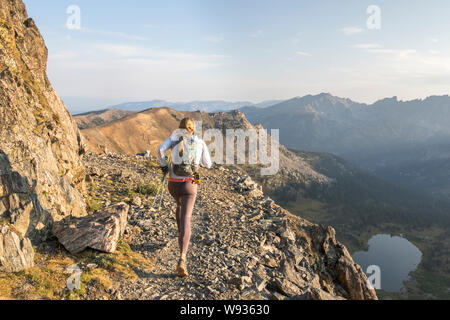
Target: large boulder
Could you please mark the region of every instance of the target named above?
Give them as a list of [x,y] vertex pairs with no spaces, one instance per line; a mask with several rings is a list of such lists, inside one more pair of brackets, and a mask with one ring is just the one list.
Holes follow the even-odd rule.
[[85,173],[81,161],[81,156],[84,152],[84,143],[77,126],[61,100],[52,87],[46,75],[47,51],[44,41],[33,20],[27,16],[26,8],[21,0],[0,0],[0,187],[0,224],[11,224],[21,237],[28,237],[35,245],[47,238],[53,222],[61,220],[69,215],[78,217],[86,215],[85,202],[82,194],[85,189]]
[[34,267],[34,250],[31,244],[31,241],[27,238],[20,239],[18,235],[7,226],[0,227],[0,271],[13,272],[17,272],[30,267]]
[[69,252],[74,254],[79,253],[89,248],[108,253],[113,253],[117,246],[119,239],[123,236],[126,227],[129,207],[126,203],[119,203],[93,215],[73,220],[69,218],[56,224],[53,229],[53,233]]

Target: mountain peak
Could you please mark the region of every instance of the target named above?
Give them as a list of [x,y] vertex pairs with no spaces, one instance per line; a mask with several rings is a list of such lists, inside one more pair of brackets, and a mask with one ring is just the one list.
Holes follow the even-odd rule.
[[311,94],[303,96],[298,96],[286,101],[295,101],[310,102],[320,100],[327,100],[335,103],[338,102],[349,104],[349,103],[353,104],[357,103],[347,98],[343,98],[336,96],[335,96],[330,93],[323,92],[323,93],[312,95]]
[[394,96],[390,98],[385,98],[377,101],[373,104],[375,105],[378,104],[382,104],[395,103],[399,102],[398,97],[396,96]]

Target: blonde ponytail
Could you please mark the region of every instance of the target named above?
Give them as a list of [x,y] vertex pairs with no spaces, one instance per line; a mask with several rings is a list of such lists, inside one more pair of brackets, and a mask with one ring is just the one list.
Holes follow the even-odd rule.
[[[191,118],[185,118],[181,120],[179,127],[179,129],[184,129],[188,131],[191,135],[193,135],[195,131],[195,123],[193,119]],[[184,153],[184,138],[186,137],[182,136],[183,140],[180,142],[179,147],[179,156],[182,157]]]

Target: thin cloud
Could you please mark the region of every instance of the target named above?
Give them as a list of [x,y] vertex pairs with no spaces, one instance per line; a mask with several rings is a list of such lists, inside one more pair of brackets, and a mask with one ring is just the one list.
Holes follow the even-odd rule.
[[313,55],[309,53],[304,51],[297,51],[296,54],[302,56],[310,57]]
[[181,52],[177,52],[166,50],[159,50],[147,47],[126,45],[106,44],[98,45],[96,47],[97,51],[104,52],[100,55],[115,58],[123,58],[157,60],[195,62],[201,62],[201,63],[217,65],[226,60],[230,56],[217,54],[196,54]]
[[145,54],[144,50],[137,46],[124,45],[108,44],[101,44],[103,45],[99,45],[95,46],[95,48],[102,51],[110,56],[117,57],[125,58],[136,57],[144,56]]
[[441,41],[437,38],[431,38],[431,40],[430,38],[431,42],[435,43],[439,43]]
[[93,45],[91,52],[86,52],[82,55],[78,55],[68,50],[55,53],[49,57],[52,62],[57,62],[62,64],[74,66],[84,67],[88,66],[94,69],[101,65],[108,65],[125,66],[131,63],[136,67],[139,61],[145,65],[151,65],[157,67],[163,66],[168,69],[175,68],[181,68],[185,70],[202,69],[221,66],[229,62],[229,56],[218,54],[197,54],[175,51],[157,49],[145,46],[122,45],[110,43],[112,44],[103,44]]
[[365,44],[357,44],[352,46],[353,48],[362,49],[375,49],[383,47],[379,44],[375,43],[367,43]]
[[56,60],[70,60],[75,58],[78,57],[78,54],[73,51],[64,51],[55,53],[49,55],[49,59]]
[[[414,49],[366,48],[361,45],[361,49],[376,56],[376,60],[366,66],[372,66],[363,74],[368,75],[372,75],[372,80],[387,81],[391,83],[412,83],[426,85],[431,83],[435,84],[439,82],[440,85],[445,84],[444,79],[448,80],[450,72],[450,58],[442,55],[441,51],[433,50],[428,50],[424,52],[420,52]],[[357,69],[352,71],[357,73]]]
[[359,44],[353,45],[353,48],[361,49],[366,51],[367,52],[375,54],[390,56],[398,58],[404,58],[417,53],[417,50],[411,49],[393,49],[383,48],[380,44],[374,43],[369,43],[365,44]]
[[364,30],[364,29],[357,27],[345,27],[341,29],[341,33],[342,32],[346,35],[354,35],[362,33]]
[[388,55],[393,56],[399,58],[405,58],[416,53],[417,53],[417,51],[413,49],[369,49],[366,51],[377,54]]

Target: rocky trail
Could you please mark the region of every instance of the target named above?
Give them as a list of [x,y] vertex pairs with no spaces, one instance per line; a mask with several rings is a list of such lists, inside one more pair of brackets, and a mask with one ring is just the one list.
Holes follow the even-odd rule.
[[[124,238],[131,249],[153,262],[154,268],[134,268],[138,278],[133,280],[120,279],[107,290],[109,299],[288,299],[377,299],[374,291],[367,288],[365,275],[353,261],[345,248],[336,241],[333,229],[314,225],[287,212],[263,194],[260,186],[255,183],[238,168],[217,166],[210,170],[201,170],[202,180],[192,220],[192,236],[188,259],[189,278],[183,279],[177,278],[175,269],[178,258],[178,245],[175,215],[175,203],[166,190],[161,209],[150,207],[156,187],[160,181],[161,175],[155,159],[137,156],[88,154],[84,159],[90,178],[91,204],[102,207],[122,200],[131,203]],[[84,298],[97,299],[99,291],[88,287]]]

